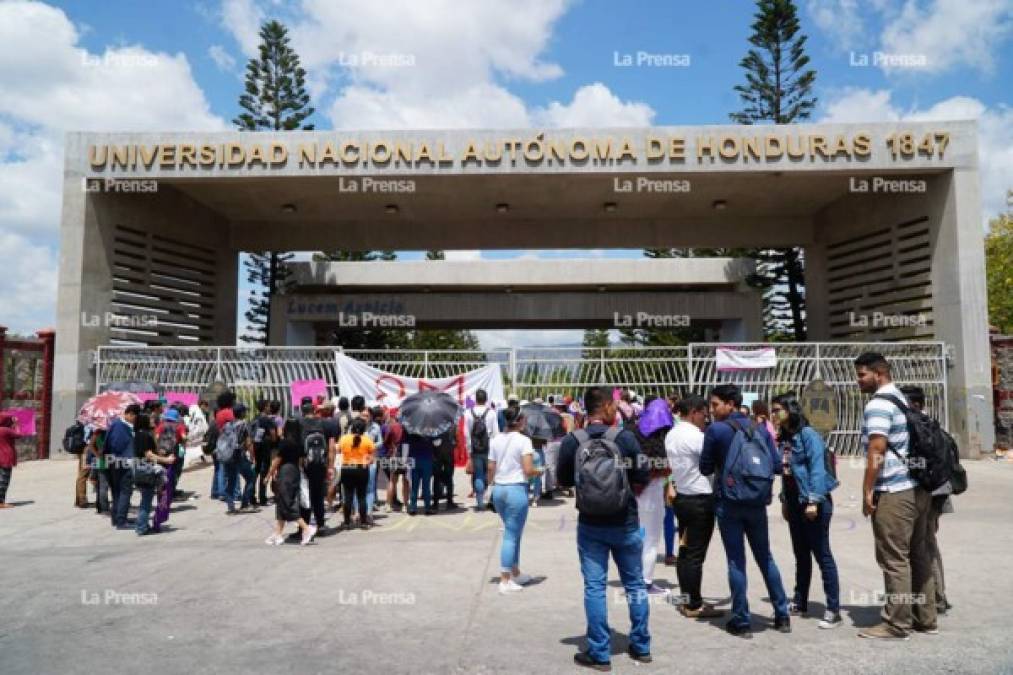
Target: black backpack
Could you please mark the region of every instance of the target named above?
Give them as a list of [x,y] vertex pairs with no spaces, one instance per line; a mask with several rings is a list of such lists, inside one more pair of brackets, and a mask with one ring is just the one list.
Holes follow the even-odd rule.
[[83,424],[76,420],[71,426],[66,429],[63,437],[62,444],[64,451],[70,454],[81,454],[87,446],[86,438],[86,430]]
[[323,432],[323,422],[318,418],[307,417],[302,420],[302,436],[304,452],[308,464],[322,466],[327,464],[328,457],[327,440]]
[[[909,436],[907,466],[910,476],[923,488],[931,492],[942,486],[953,477],[954,469],[954,457],[960,457],[954,438],[942,429],[937,420],[907,406],[896,396],[889,394],[878,394],[873,398],[881,398],[889,401],[899,408],[906,417]],[[899,456],[888,444],[888,448]]]
[[623,455],[615,441],[622,429],[611,427],[602,436],[592,437],[583,428],[572,432],[578,443],[575,460],[575,478],[576,506],[581,515],[598,516],[616,516],[624,513],[632,496]]
[[479,454],[488,454],[489,450],[489,435],[487,426],[485,422],[485,415],[488,410],[480,416],[476,416],[473,408],[470,413],[473,419],[470,432],[472,453]]

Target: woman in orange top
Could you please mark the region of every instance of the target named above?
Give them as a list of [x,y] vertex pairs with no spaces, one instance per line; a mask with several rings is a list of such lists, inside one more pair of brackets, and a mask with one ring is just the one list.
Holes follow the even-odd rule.
[[367,509],[366,495],[369,477],[369,467],[373,461],[374,445],[372,441],[366,434],[366,421],[361,418],[355,418],[349,428],[349,433],[341,437],[339,443],[339,451],[342,455],[341,483],[343,494],[344,529],[351,529],[351,511],[354,497],[358,504],[359,516],[359,526],[366,530],[373,525]]

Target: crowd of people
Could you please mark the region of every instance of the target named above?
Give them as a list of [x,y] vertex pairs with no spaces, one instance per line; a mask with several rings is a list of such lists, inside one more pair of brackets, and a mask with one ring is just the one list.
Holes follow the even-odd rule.
[[[327,527],[328,513],[341,513],[343,528],[372,528],[377,510],[420,514],[432,515],[443,501],[455,510],[454,469],[462,444],[475,511],[493,510],[502,521],[499,593],[520,592],[532,579],[520,569],[521,543],[528,511],[561,490],[574,497],[579,519],[576,542],[583,582],[588,648],[574,656],[577,664],[607,671],[611,652],[605,597],[609,557],[616,562],[632,620],[628,652],[637,661],[650,661],[650,598],[670,596],[670,590],[654,582],[661,544],[665,563],[675,565],[680,595],[669,599],[688,620],[722,617],[726,612],[703,600],[703,568],[716,525],[723,545],[732,602],[725,628],[731,635],[749,637],[752,628],[748,601],[745,544],[749,545],[773,607],[773,629],[790,633],[792,617],[808,617],[813,561],[820,573],[826,604],[817,626],[827,630],[842,626],[839,574],[830,539],[837,475],[835,455],[807,419],[798,396],[788,391],[746,407],[736,384],[720,384],[707,394],[642,399],[634,392],[592,386],[579,401],[560,396],[529,402],[512,397],[498,406],[480,389],[454,425],[437,437],[406,432],[396,409],[368,405],[364,398],[302,399],[298,412],[285,419],[279,402],[259,401],[253,414],[228,391],[219,396],[213,411],[206,402],[186,408],[156,401],[130,406],[106,428],[90,432],[81,460],[75,500],[84,509],[88,480],[95,486],[97,512],[108,513],[113,526],[143,535],[158,532],[166,525],[188,445],[199,443],[214,466],[210,496],[225,503],[225,514],[255,513],[274,501],[275,527],[266,544],[283,544],[287,524],[296,523],[302,545],[336,530]],[[924,410],[925,394],[916,387],[898,388],[891,379],[889,362],[879,354],[867,353],[855,360],[857,386],[872,397],[865,407],[861,441],[868,448],[861,509],[872,521],[876,559],[882,569],[886,591],[881,623],[859,631],[866,638],[907,639],[911,633],[937,633],[937,616],[949,609],[936,533],[940,515],[951,510],[951,480],[930,489],[912,459],[925,460],[909,431],[912,412]],[[776,493],[794,553],[794,586],[789,596],[770,548],[767,509]],[[559,418],[548,434],[533,434],[527,417],[549,411]],[[134,524],[127,521],[133,491],[141,493]],[[383,499],[376,499],[379,473],[388,479]],[[0,419],[0,441],[10,436],[10,422]],[[0,465],[0,491],[6,479]]]

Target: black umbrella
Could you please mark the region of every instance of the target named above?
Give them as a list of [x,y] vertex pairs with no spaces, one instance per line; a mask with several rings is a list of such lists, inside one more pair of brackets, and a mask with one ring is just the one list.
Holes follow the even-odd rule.
[[533,403],[521,407],[521,413],[525,419],[525,426],[524,433],[533,439],[550,440],[564,436],[565,432],[561,415],[549,405]]
[[455,399],[447,393],[427,390],[410,395],[403,400],[399,409],[399,419],[407,432],[427,437],[434,438],[442,436],[455,425],[460,415],[460,407]]

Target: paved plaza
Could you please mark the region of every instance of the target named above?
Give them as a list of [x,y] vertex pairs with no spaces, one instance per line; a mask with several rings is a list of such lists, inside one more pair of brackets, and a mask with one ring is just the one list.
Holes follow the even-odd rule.
[[[175,505],[168,532],[150,538],[111,529],[108,518],[72,507],[75,463],[55,460],[23,463],[16,469],[8,500],[20,506],[0,513],[0,565],[4,586],[0,601],[0,673],[28,673],[567,673],[583,635],[582,589],[575,544],[576,511],[568,498],[530,512],[522,544],[522,566],[537,582],[516,595],[501,597],[496,588],[500,534],[497,515],[464,511],[411,518],[397,513],[381,519],[374,530],[337,533],[309,546],[265,546],[274,508],[228,519],[220,502],[208,500],[209,469],[187,471],[181,486],[197,498]],[[888,644],[858,639],[857,628],[876,622],[875,594],[882,592],[882,579],[874,558],[870,525],[861,516],[858,499],[859,470],[844,463],[831,536],[841,578],[844,626],[832,632],[819,631],[816,618],[794,620],[790,636],[770,630],[770,609],[756,567],[750,562],[750,600],[755,634],[750,641],[725,635],[720,623],[688,621],[663,601],[651,606],[654,664],[636,666],[625,654],[628,620],[613,566],[609,594],[615,672],[798,673],[1013,673],[1009,604],[1013,588],[1013,463],[967,462],[971,489],[955,500],[956,512],[943,518],[940,538],[953,610],[940,621],[941,634]],[[726,608],[730,602],[722,546],[715,532],[705,570],[704,595]],[[772,545],[790,593],[793,563],[786,525],[771,507]],[[658,585],[676,586],[675,569],[658,564]],[[817,572],[810,609],[822,614],[822,593]],[[467,477],[459,470],[455,487],[463,504]]]

